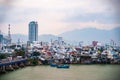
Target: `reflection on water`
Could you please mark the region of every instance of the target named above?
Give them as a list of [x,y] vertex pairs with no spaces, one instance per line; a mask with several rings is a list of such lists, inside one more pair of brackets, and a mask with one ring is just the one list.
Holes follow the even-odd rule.
[[70,69],[59,69],[48,66],[36,66],[23,68],[15,71],[0,75],[0,80],[118,80],[119,77],[117,76],[120,74],[119,67],[120,69],[120,65],[72,65],[71,64]]

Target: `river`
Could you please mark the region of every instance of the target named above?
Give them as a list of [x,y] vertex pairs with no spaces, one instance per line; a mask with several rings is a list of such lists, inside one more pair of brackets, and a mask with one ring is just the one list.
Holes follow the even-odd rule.
[[5,74],[1,74],[0,76],[0,80],[119,80],[120,70],[120,65],[70,65],[70,68],[68,69],[58,69],[53,67],[42,65],[38,66],[31,66],[23,68],[10,72],[9,72]]

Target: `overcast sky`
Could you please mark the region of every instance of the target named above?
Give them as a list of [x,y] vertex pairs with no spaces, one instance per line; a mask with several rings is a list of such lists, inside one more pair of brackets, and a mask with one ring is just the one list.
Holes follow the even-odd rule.
[[7,33],[8,25],[9,24],[11,24],[11,28],[12,34],[18,33],[23,34],[28,34],[28,25],[30,21],[37,21],[39,26],[39,34],[52,34],[57,35],[64,32],[76,29],[81,29],[90,27],[95,28],[102,29],[106,29],[108,30],[120,26],[120,18],[118,9],[119,5],[119,0],[0,0],[0,28],[2,32]]

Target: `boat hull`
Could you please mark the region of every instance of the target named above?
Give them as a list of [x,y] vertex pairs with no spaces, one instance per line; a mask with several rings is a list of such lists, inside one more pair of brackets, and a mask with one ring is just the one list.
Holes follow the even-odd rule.
[[70,68],[70,66],[65,64],[61,64],[63,65],[57,65],[57,68],[67,68],[65,69]]
[[55,64],[51,63],[50,66],[53,67],[57,67],[57,64]]

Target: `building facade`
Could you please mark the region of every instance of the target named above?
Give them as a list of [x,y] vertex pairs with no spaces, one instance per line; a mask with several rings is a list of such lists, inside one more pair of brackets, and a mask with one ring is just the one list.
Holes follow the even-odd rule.
[[10,30],[10,24],[7,26],[9,26],[8,29],[8,35],[3,35],[1,32],[0,30],[0,44],[11,45],[12,40]]
[[4,39],[2,34],[0,34],[0,43],[3,43],[3,39]]
[[33,21],[32,20],[29,24],[29,34],[28,32],[29,36],[29,40],[30,42],[37,41],[38,41],[38,26],[37,22]]

